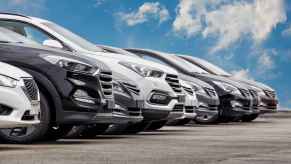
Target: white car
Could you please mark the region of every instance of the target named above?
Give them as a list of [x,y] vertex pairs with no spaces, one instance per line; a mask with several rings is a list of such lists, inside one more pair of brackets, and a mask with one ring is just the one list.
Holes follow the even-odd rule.
[[39,118],[38,118],[40,110],[39,92],[36,84],[31,76],[25,72],[13,66],[0,62],[0,128],[7,129],[5,128],[23,127],[27,127],[39,123]]
[[[182,87],[183,93],[186,95],[185,100],[183,111],[183,115],[181,117],[181,113],[178,109],[177,114],[178,116],[175,115],[176,111],[175,109],[170,113],[172,113],[168,118],[167,120],[169,125],[183,125],[188,123],[196,117],[196,113],[195,112],[198,107],[198,101],[196,95],[191,86],[184,81],[180,79],[180,83]],[[111,46],[99,45],[97,46],[107,51],[108,52],[122,54],[128,56],[130,56],[140,58],[140,57],[132,53],[127,51],[120,48],[113,47]],[[152,130],[155,130],[161,128],[157,126],[156,127],[152,127]],[[168,67],[171,69],[173,68]]]
[[135,87],[139,88],[139,92],[140,100],[142,101],[144,121],[138,126],[135,125],[129,128],[132,131],[140,131],[157,121],[163,121],[166,119],[173,109],[180,112],[173,113],[175,117],[179,117],[183,115],[183,107],[185,96],[179,83],[178,72],[171,68],[160,64],[137,58],[114,53],[109,53],[68,30],[52,22],[38,18],[25,16],[14,14],[0,14],[0,25],[25,36],[43,45],[70,51],[75,53],[77,55],[88,58],[92,60],[97,59],[102,61],[109,66],[113,73],[113,78],[120,78],[115,80],[126,84],[127,81],[123,79],[128,79],[135,82],[139,86],[134,86],[130,84],[125,86],[130,88],[134,92],[136,91]]

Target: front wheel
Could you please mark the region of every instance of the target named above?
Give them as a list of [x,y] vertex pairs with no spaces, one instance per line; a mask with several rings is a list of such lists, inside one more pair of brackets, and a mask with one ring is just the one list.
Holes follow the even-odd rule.
[[40,111],[40,124],[31,126],[29,127],[18,127],[7,129],[0,129],[0,139],[5,142],[10,143],[23,144],[32,143],[32,142],[44,140],[46,135],[49,130],[50,126],[50,110],[47,99],[46,98],[42,92],[40,92],[40,97],[41,101],[40,102],[40,106],[41,110]]

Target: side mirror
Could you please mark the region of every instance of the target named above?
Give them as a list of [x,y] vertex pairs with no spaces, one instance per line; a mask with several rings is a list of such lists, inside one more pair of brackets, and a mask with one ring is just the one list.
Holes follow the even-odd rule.
[[55,48],[59,48],[62,49],[63,47],[61,43],[59,41],[55,40],[48,39],[48,40],[43,41],[42,45]]

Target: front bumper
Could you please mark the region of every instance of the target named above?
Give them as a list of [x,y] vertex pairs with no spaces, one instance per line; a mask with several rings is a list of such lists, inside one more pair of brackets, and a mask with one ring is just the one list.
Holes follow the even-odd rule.
[[23,90],[21,86],[18,86],[15,88],[0,87],[1,92],[0,97],[1,112],[0,117],[0,128],[7,128],[16,127],[29,126],[40,123],[38,117],[40,110],[40,104],[39,100],[35,101],[31,101],[28,97]]
[[143,117],[141,116],[131,116],[125,115],[121,113],[117,112],[112,112],[114,113],[101,113],[97,114],[94,118],[94,121],[91,122],[94,123],[109,124],[107,123],[115,124],[122,124],[131,123],[135,123],[139,122],[143,120]]
[[259,104],[258,109],[259,110],[261,114],[268,113],[272,113],[277,112],[278,100],[276,99],[265,98],[261,98],[261,100]]
[[219,110],[218,110],[220,102],[219,101],[218,97],[210,97],[205,95],[199,94],[197,94],[198,103],[198,107],[195,112],[197,115],[197,117],[203,116],[207,116],[206,115],[212,118],[213,117],[215,117],[219,115]]
[[250,98],[245,97],[236,95],[224,95],[226,96],[221,96],[220,99],[221,104],[219,106],[220,115],[226,117],[241,117],[245,115],[248,115],[253,114],[257,112],[255,109],[254,111],[252,99]]

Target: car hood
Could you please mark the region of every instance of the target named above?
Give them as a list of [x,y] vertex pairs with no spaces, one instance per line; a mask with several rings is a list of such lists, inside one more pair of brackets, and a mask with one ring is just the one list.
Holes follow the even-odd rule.
[[267,85],[260,82],[254,81],[253,80],[241,79],[232,77],[232,79],[234,79],[240,81],[242,83],[249,85],[265,90],[271,91],[275,91],[274,89]]
[[32,76],[20,69],[14,66],[1,62],[0,63],[0,74],[17,80],[20,80],[20,78],[24,78],[25,76],[25,78],[32,77]]
[[92,55],[98,55],[98,57],[96,56],[96,58],[106,62],[112,62],[112,60],[116,60],[114,61],[118,63],[121,62],[126,62],[138,64],[156,69],[164,72],[168,74],[171,74],[178,75],[178,72],[174,69],[170,67],[157,63],[145,60],[141,58],[129,56],[124,55],[115,53],[101,52],[91,52],[91,56]]
[[186,82],[188,81],[189,82],[194,83],[204,88],[207,88],[214,89],[212,86],[205,82],[194,77],[190,76],[180,73],[179,75],[180,79],[181,79]]
[[247,89],[251,88],[248,85],[241,83],[236,80],[232,80],[232,79],[220,76],[209,74],[199,74],[193,73],[194,76],[199,76],[205,79],[213,82],[214,81],[218,81],[228,83],[238,88]]
[[8,44],[0,44],[0,51],[7,51],[15,53],[30,53],[35,54],[40,56],[42,55],[46,56],[47,55],[59,56],[64,57],[71,59],[77,60],[77,61],[92,65],[92,66],[96,66],[102,70],[103,71],[107,71],[111,72],[111,69],[103,62],[97,59],[91,60],[94,58],[86,57],[83,56],[81,58],[78,54],[69,52],[67,51],[60,50],[56,48],[50,48],[45,46],[37,45],[30,45],[14,43],[15,44],[10,43]]

